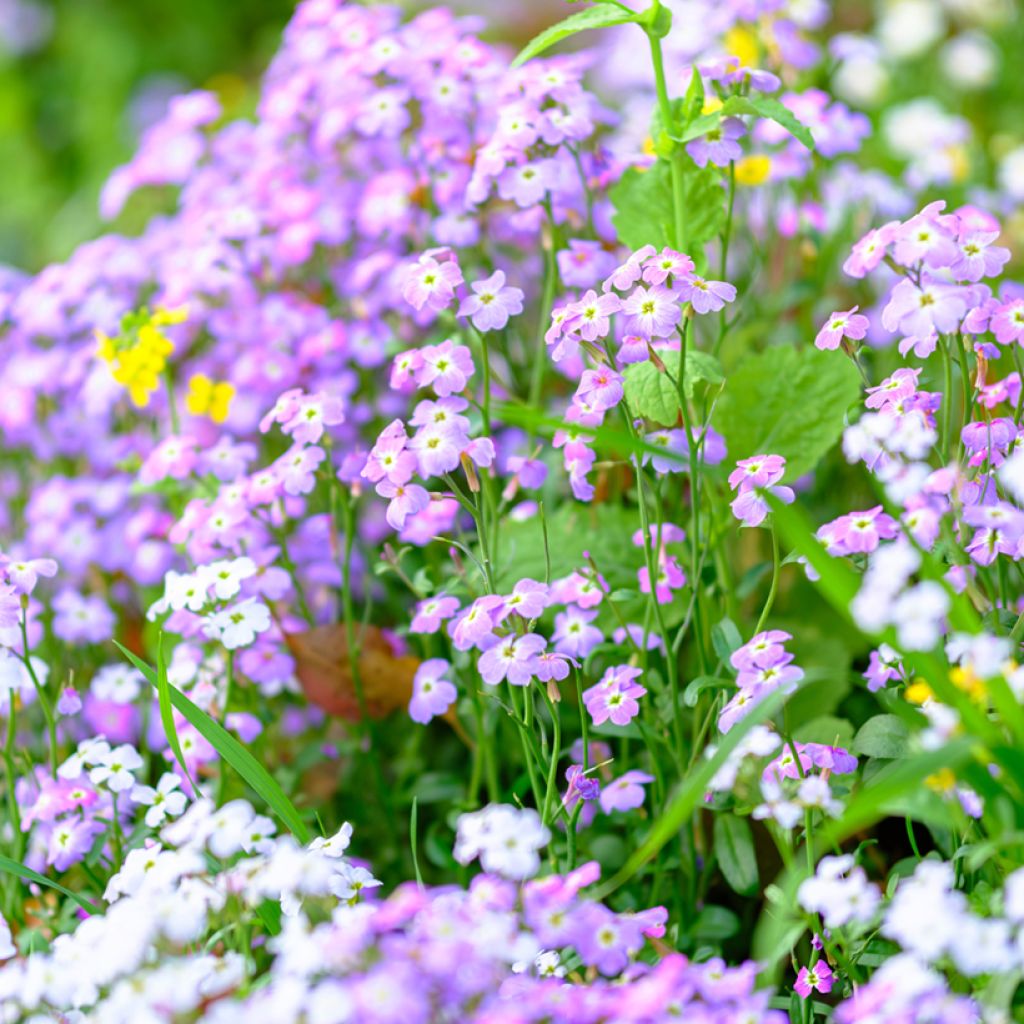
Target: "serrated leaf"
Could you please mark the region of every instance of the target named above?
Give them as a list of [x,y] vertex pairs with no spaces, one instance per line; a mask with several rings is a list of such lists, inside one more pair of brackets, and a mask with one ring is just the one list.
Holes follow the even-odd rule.
[[[676,383],[668,374],[660,370],[650,361],[630,365],[624,369],[624,395],[630,410],[641,415],[655,423],[667,427],[676,426],[680,415],[680,407]],[[685,371],[683,383],[685,398],[692,399],[697,383],[716,385],[724,383],[725,377],[720,363],[713,355],[697,350],[688,350],[686,354]],[[670,371],[675,372],[676,367],[670,359]]]
[[732,889],[740,895],[751,896],[757,891],[759,880],[758,868],[751,829],[747,820],[728,813],[722,813],[715,816],[713,832],[715,856],[726,880]]
[[660,371],[651,361],[629,365],[624,372],[624,397],[632,413],[640,415],[661,426],[674,427],[677,423],[680,413],[680,405],[676,386],[667,373]]
[[639,14],[611,4],[606,3],[579,11],[546,29],[532,39],[520,52],[513,61],[511,66],[515,68],[544,52],[561,41],[582,31],[615,26],[638,22]]
[[779,454],[787,459],[786,479],[791,481],[810,471],[838,440],[843,430],[846,411],[859,395],[860,385],[858,374],[850,360],[827,358],[835,354],[808,347],[799,349],[779,346],[746,357],[729,377],[729,386],[716,408],[715,427],[724,435],[731,459],[740,459],[759,454]]
[[857,732],[853,742],[853,752],[867,756],[892,759],[902,757],[908,750],[909,732],[905,723],[895,715],[881,714],[868,719]]

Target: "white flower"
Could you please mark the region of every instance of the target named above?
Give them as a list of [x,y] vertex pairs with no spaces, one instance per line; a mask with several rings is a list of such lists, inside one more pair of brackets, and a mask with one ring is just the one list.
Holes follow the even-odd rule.
[[231,560],[222,560],[198,568],[197,575],[205,584],[207,588],[212,587],[215,596],[220,600],[224,601],[232,599],[240,592],[242,581],[257,574],[257,567],[251,558],[242,557]]
[[136,782],[133,772],[143,766],[143,759],[131,744],[123,744],[105,753],[89,773],[90,781],[95,785],[105,785],[111,792],[118,793],[132,788]]
[[941,639],[943,620],[949,609],[949,598],[942,585],[933,581],[924,581],[905,591],[894,603],[892,611],[893,621],[896,627],[900,646],[906,649],[919,651],[932,649]]
[[265,604],[250,598],[207,617],[204,624],[204,630],[207,636],[219,640],[229,651],[252,644],[257,635],[269,629],[271,625],[271,618],[269,610]]
[[309,849],[315,851],[319,851],[325,855],[334,858],[341,857],[350,844],[353,828],[350,823],[345,822],[337,832],[329,838],[317,837],[310,842]]
[[160,615],[168,611],[188,610],[194,612],[200,612],[208,602],[208,582],[203,580],[198,574],[182,574],[170,569],[165,576],[165,587],[164,596],[153,604],[147,612],[147,619],[154,621]]
[[490,805],[482,810],[459,816],[454,856],[460,863],[467,864],[478,857],[484,870],[519,880],[529,878],[539,870],[540,862],[538,851],[550,841],[551,835],[536,811],[529,808],[518,809],[509,805]]
[[131,796],[134,802],[148,807],[144,820],[146,825],[151,828],[157,828],[162,825],[166,817],[177,817],[183,812],[187,804],[187,796],[179,790],[180,780],[176,774],[168,772],[160,778],[157,788],[141,785],[134,786]]
[[101,700],[124,704],[131,703],[137,698],[144,680],[140,672],[127,664],[114,664],[101,668],[93,678],[90,687],[93,694]]
[[12,934],[9,925],[1,913],[0,916],[0,960],[6,960],[16,955],[17,950],[12,941]]

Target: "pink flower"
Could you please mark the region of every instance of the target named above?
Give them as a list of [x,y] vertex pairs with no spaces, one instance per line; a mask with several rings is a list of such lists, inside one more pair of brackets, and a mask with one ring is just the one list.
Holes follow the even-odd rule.
[[325,452],[318,446],[303,447],[295,446],[276,461],[274,467],[286,493],[295,496],[311,493],[315,485],[315,473],[318,466],[326,457]]
[[602,290],[606,292],[610,291],[612,287],[623,291],[633,286],[641,277],[645,261],[654,256],[657,251],[653,245],[648,244],[630,255],[625,263],[619,266],[603,283]]
[[897,221],[892,221],[881,227],[870,231],[854,245],[851,255],[843,265],[844,272],[851,277],[861,278],[878,266],[885,256],[889,245],[895,240],[897,232],[903,226]]
[[599,296],[594,290],[588,290],[580,300],[569,307],[563,326],[563,331],[578,333],[585,341],[594,341],[607,335],[610,329],[610,317],[622,308],[622,303],[618,296],[613,293],[605,293]]
[[622,303],[622,310],[626,315],[625,326],[627,333],[636,333],[647,339],[670,336],[681,319],[682,311],[678,292],[663,286],[655,286],[649,289],[639,286]]
[[966,292],[964,288],[923,277],[919,286],[908,278],[901,279],[893,289],[888,303],[882,311],[882,324],[889,332],[900,332],[916,338],[927,338],[934,333],[950,333],[957,330],[967,311]]
[[606,814],[611,814],[615,811],[628,811],[642,806],[646,793],[644,786],[654,781],[653,776],[638,770],[630,770],[611,783],[605,786],[600,795],[600,805]]
[[1007,248],[991,245],[999,235],[998,231],[970,231],[961,234],[956,246],[957,256],[950,266],[950,270],[956,280],[979,281],[984,277],[997,277],[1010,258],[1010,252]]
[[429,634],[436,633],[440,628],[441,622],[451,618],[459,609],[458,599],[444,594],[419,602],[409,628],[410,632],[420,634]]
[[744,491],[754,487],[764,487],[777,483],[784,476],[786,460],[782,456],[770,454],[758,455],[738,461],[735,470],[729,475],[728,482],[731,488]]
[[425,509],[430,503],[430,495],[423,487],[409,483],[399,485],[387,480],[383,480],[376,485],[376,490],[379,495],[390,499],[386,515],[387,522],[396,530],[401,530],[410,516]]
[[424,254],[410,270],[403,286],[402,292],[404,299],[418,311],[425,307],[437,311],[443,310],[450,304],[455,295],[455,288],[464,282],[463,275],[457,261],[453,258],[439,262],[428,254]]
[[822,350],[833,350],[838,348],[843,337],[855,340],[860,340],[864,338],[869,326],[869,321],[866,317],[857,313],[858,306],[854,306],[848,311],[832,313],[827,322],[821,329],[815,339],[815,346]]
[[801,968],[794,986],[795,991],[804,999],[808,998],[812,991],[816,990],[824,995],[831,991],[833,983],[833,972],[826,960],[819,960],[810,968],[805,966]]
[[409,704],[409,715],[412,720],[421,724],[425,724],[435,717],[444,714],[457,698],[457,688],[444,677],[451,667],[447,661],[435,658],[423,662],[416,671],[413,683],[413,694]]
[[680,278],[687,278],[695,269],[693,260],[687,255],[666,247],[658,254],[644,261],[643,279],[647,284],[658,285],[663,284],[669,276]]
[[574,399],[584,402],[594,411],[605,411],[614,407],[623,399],[623,376],[606,366],[601,368],[584,371]]
[[340,397],[327,395],[321,392],[313,395],[304,396],[297,401],[293,415],[282,426],[282,431],[292,437],[295,442],[302,444],[314,444],[319,441],[323,434],[325,426],[341,424],[345,420],[344,403]]
[[474,294],[467,297],[460,304],[457,315],[461,317],[469,317],[476,328],[482,332],[501,329],[507,324],[510,316],[522,312],[524,294],[520,289],[505,285],[505,273],[497,269],[490,277],[484,280],[472,283],[471,287]]
[[531,633],[521,636],[505,636],[482,654],[477,664],[478,670],[484,682],[490,685],[496,685],[506,678],[511,685],[526,686],[536,673],[537,657],[544,649],[546,645],[544,638],[536,634]]
[[999,306],[991,319],[991,330],[1000,344],[1009,344],[1013,342],[1024,345],[1024,299],[1016,299]]
[[450,338],[437,345],[425,346],[421,351],[422,364],[415,374],[415,382],[421,387],[432,385],[438,396],[443,397],[458,393],[465,389],[468,379],[474,373],[474,366],[469,348],[462,345],[455,345]]
[[[749,527],[757,527],[766,517],[769,510],[767,503],[757,489],[743,491],[731,502],[730,507],[735,517]],[[795,499],[795,492],[787,486],[774,486],[767,489],[781,501],[786,504],[791,504]]]

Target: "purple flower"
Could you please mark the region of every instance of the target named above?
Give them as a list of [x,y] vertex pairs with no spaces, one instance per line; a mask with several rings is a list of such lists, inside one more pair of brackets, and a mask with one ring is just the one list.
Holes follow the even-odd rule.
[[591,801],[597,799],[600,792],[600,784],[598,780],[585,774],[581,764],[571,764],[566,772],[567,790],[563,798],[563,804],[570,809],[578,800]]
[[984,277],[996,277],[1001,273],[1004,265],[1009,261],[1011,254],[1007,248],[992,245],[1000,233],[996,231],[969,231],[961,233],[956,245],[957,256],[950,265],[950,271],[957,280],[977,282]]
[[476,328],[482,332],[501,329],[506,325],[510,316],[522,312],[524,295],[520,289],[505,285],[505,273],[497,269],[489,278],[470,284],[474,294],[467,297],[461,302],[457,315],[461,317],[469,317]]
[[618,296],[613,293],[604,293],[599,295],[593,290],[589,290],[579,301],[569,306],[563,325],[563,331],[567,333],[576,333],[586,341],[593,342],[608,335],[610,328],[610,317],[622,308],[622,303]]
[[97,836],[103,832],[104,826],[91,818],[73,819],[64,819],[52,826],[47,847],[46,862],[58,871],[66,871],[74,864],[83,860],[90,850]]
[[603,788],[600,797],[600,804],[605,814],[611,814],[615,811],[628,811],[642,806],[646,795],[644,786],[654,781],[653,776],[638,770],[630,770]]
[[478,670],[484,682],[490,685],[496,685],[506,678],[511,685],[526,686],[536,673],[537,656],[546,647],[546,641],[539,635],[530,633],[522,636],[505,636],[483,653],[477,663]]
[[409,715],[412,720],[421,724],[425,724],[435,717],[444,714],[457,698],[457,691],[454,685],[445,678],[451,667],[449,663],[443,659],[429,659],[421,664],[416,671],[413,683],[413,694],[409,704]]
[[706,280],[696,275],[694,275],[682,283],[682,297],[690,302],[695,312],[699,314],[721,310],[725,304],[734,301],[736,294],[736,290],[734,286],[726,282]]
[[454,344],[450,338],[437,345],[429,345],[421,349],[422,364],[415,374],[416,383],[421,387],[432,385],[438,396],[445,397],[465,390],[469,377],[474,373],[474,365],[468,347]]
[[597,616],[597,611],[590,611],[570,605],[566,610],[555,615],[553,639],[555,651],[584,660],[596,646],[603,642],[604,636],[600,629],[591,624]]
[[459,610],[459,600],[453,597],[444,595],[440,595],[419,602],[409,628],[411,633],[426,634],[436,633],[440,628],[441,622],[451,618]]
[[614,258],[602,246],[600,242],[570,238],[567,250],[561,250],[556,254],[560,278],[566,286],[574,288],[585,288],[608,273],[614,264]]
[[583,701],[595,725],[611,720],[615,725],[625,725],[639,713],[638,699],[647,693],[646,689],[634,681],[641,673],[641,669],[625,665],[608,668],[599,682],[582,693]]
[[[463,282],[463,276],[457,261],[453,258],[439,262],[429,253],[424,253],[414,266],[409,269],[402,291],[404,299],[418,311],[425,307],[435,311],[443,310],[450,304],[455,295],[455,288]],[[436,254],[448,250],[432,250]]]
[[574,399],[586,403],[589,408],[595,411],[603,412],[615,407],[623,398],[623,376],[606,366],[584,371]]
[[530,620],[538,618],[550,602],[549,589],[547,585],[531,579],[525,578],[516,583],[511,594],[504,598],[504,602],[498,617],[499,622],[513,612],[518,614],[525,620]]
[[326,453],[318,446],[301,447],[296,445],[277,460],[274,465],[284,490],[288,494],[296,496],[310,493],[314,489],[316,469],[326,457]]
[[649,289],[639,285],[622,303],[622,311],[625,315],[625,331],[643,336],[647,339],[671,336],[682,315],[679,294],[676,290],[661,286],[654,286]]
[[430,503],[430,495],[423,487],[409,483],[399,485],[383,479],[376,487],[377,494],[390,499],[386,515],[387,522],[396,530],[401,530],[410,516],[425,509]]
[[742,155],[742,150],[737,140],[746,132],[743,123],[737,118],[727,117],[716,127],[686,145],[686,151],[699,167],[705,167],[709,162],[717,166],[726,166],[732,161],[739,159]]

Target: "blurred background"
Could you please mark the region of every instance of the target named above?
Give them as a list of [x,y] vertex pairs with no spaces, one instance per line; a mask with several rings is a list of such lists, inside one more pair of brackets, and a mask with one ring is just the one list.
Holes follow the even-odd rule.
[[[97,204],[100,188],[111,170],[128,159],[142,130],[162,116],[171,95],[201,87],[217,92],[229,118],[254,109],[258,80],[296,3],[291,0],[0,0],[0,262],[32,271],[67,257],[77,244],[102,230]],[[985,189],[999,186],[1004,215],[1012,215],[1024,200],[1024,77],[1019,74],[1019,54],[1024,51],[1024,19],[1021,0],[784,0],[780,5],[812,26],[831,59],[819,65],[814,81],[873,118],[874,137],[861,154],[862,162],[896,175],[909,174],[913,188],[970,186],[979,201],[998,201]],[[480,14],[484,37],[517,46],[573,9],[558,0],[448,0],[451,7]],[[708,0],[664,0],[689,30],[672,35],[692,53],[719,15],[731,19],[730,11],[762,9],[753,3],[725,2],[708,7]],[[634,87],[638,67],[647,75],[647,61],[637,61],[632,38],[620,32],[598,71],[598,84],[610,97]],[[119,230],[137,230],[149,212],[143,200],[112,226]],[[428,7],[426,0],[403,0],[406,7]],[[682,52],[677,67],[687,67],[688,55]]]

